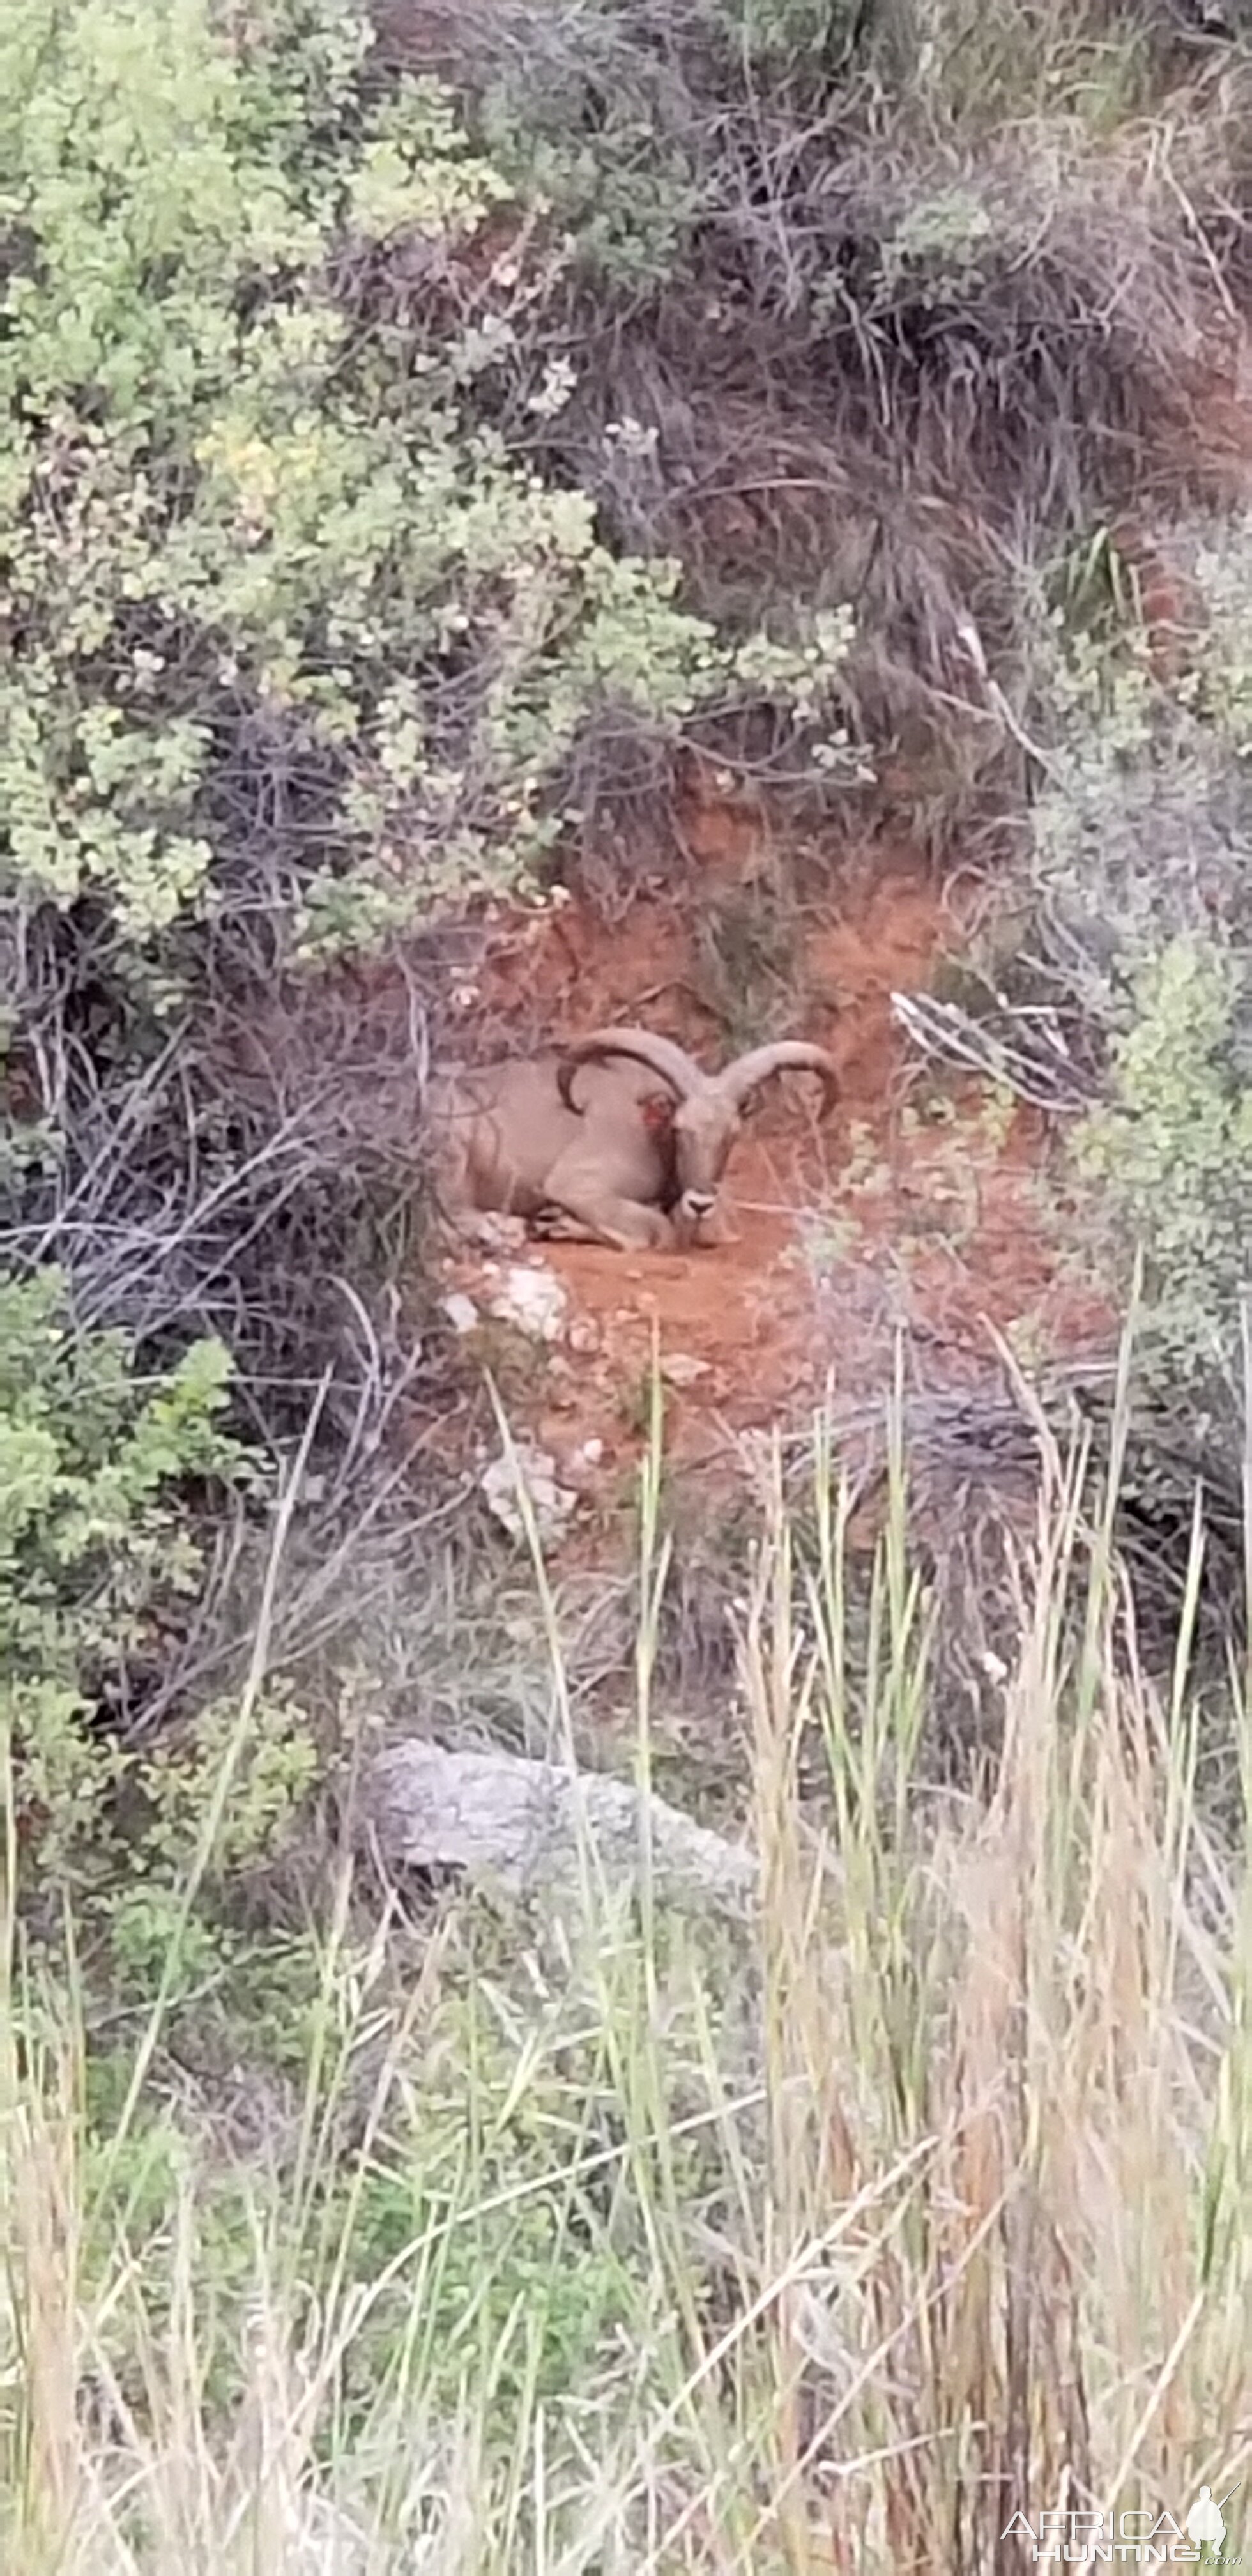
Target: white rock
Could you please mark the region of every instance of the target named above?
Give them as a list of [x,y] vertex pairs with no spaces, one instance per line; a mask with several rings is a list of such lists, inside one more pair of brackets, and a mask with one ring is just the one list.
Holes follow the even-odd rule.
[[489,1312],[494,1319],[510,1324],[535,1339],[550,1343],[559,1339],[564,1326],[567,1304],[566,1292],[554,1274],[544,1268],[520,1266],[510,1267],[505,1276],[504,1285],[491,1301]]
[[503,1253],[523,1251],[528,1238],[524,1219],[504,1214],[495,1214],[489,1219],[490,1235],[486,1239],[490,1250]]
[[441,1301],[441,1310],[459,1336],[476,1330],[480,1320],[478,1309],[473,1300],[464,1292],[453,1292]]
[[687,1388],[709,1374],[711,1364],[692,1355],[676,1353],[661,1358],[660,1373],[663,1381],[680,1390]]
[[517,1442],[513,1454],[503,1453],[491,1460],[479,1477],[479,1486],[494,1517],[514,1540],[524,1543],[528,1534],[518,1480],[525,1492],[541,1545],[560,1539],[577,1504],[577,1496],[559,1481],[555,1463],[549,1454],[526,1442]]
[[578,1354],[589,1355],[598,1352],[601,1346],[601,1335],[598,1327],[592,1318],[585,1316],[576,1316],[569,1325],[567,1338],[570,1349]]

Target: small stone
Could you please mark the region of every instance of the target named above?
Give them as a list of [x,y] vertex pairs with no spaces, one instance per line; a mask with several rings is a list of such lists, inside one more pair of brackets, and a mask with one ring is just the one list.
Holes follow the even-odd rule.
[[673,1353],[663,1357],[660,1362],[660,1374],[663,1381],[677,1390],[688,1388],[710,1373],[711,1364],[692,1355],[681,1353]]
[[525,1248],[527,1238],[525,1222],[517,1217],[497,1213],[482,1220],[483,1232],[480,1238],[488,1252],[517,1253]]
[[589,1355],[598,1352],[601,1346],[601,1335],[598,1327],[591,1317],[577,1315],[569,1325],[566,1337],[570,1350],[580,1354]]
[[511,1538],[523,1544],[528,1536],[519,1485],[524,1489],[540,1543],[546,1547],[561,1537],[576,1506],[577,1496],[558,1481],[556,1464],[550,1455],[531,1444],[518,1443],[512,1456],[504,1452],[490,1461],[478,1480],[489,1509]]
[[481,1322],[478,1309],[474,1302],[467,1294],[457,1291],[440,1300],[442,1312],[458,1335],[465,1335],[475,1330]]
[[510,1324],[535,1339],[550,1343],[556,1341],[562,1333],[567,1305],[566,1293],[558,1279],[548,1269],[514,1266],[508,1270],[503,1287],[490,1303],[489,1311],[493,1319]]
[[598,1436],[591,1436],[582,1443],[580,1454],[583,1461],[591,1467],[599,1464],[605,1453],[605,1442]]

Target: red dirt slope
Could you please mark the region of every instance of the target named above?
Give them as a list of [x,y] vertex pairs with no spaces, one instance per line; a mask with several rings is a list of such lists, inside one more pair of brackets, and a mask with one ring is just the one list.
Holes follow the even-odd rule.
[[[771,1087],[729,1173],[733,1242],[691,1254],[626,1256],[588,1244],[533,1247],[528,1258],[548,1265],[568,1290],[573,1328],[526,1425],[560,1463],[593,1435],[603,1442],[605,1472],[638,1446],[654,1334],[668,1383],[668,1447],[691,1464],[733,1451],[737,1434],[801,1415],[828,1385],[837,1401],[856,1403],[891,1385],[899,1325],[912,1326],[911,1366],[936,1388],[967,1387],[995,1365],[989,1329],[1029,1331],[1032,1348],[1085,1340],[1103,1321],[1089,1296],[1059,1279],[1057,1209],[1045,1205],[1043,1122],[968,1090],[933,1117],[911,1104],[889,994],[926,984],[938,949],[954,939],[939,893],[923,877],[896,869],[849,902],[845,918],[817,915],[805,935],[804,971],[810,1004],[801,1033],[829,1044],[841,1067],[843,1094],[837,1115],[819,1132],[804,1081]],[[570,1029],[637,1015],[710,1054],[709,1017],[699,1009],[691,918],[659,895],[645,895],[610,925],[579,905],[511,927],[479,978],[479,994],[492,1013]],[[450,1274],[472,1294],[483,1287],[483,1264],[466,1259]]]

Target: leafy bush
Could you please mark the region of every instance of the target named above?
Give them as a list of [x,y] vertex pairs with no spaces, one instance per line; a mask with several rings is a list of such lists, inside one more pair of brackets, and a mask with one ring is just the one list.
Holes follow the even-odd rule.
[[[1053,639],[1037,656],[1051,742],[1047,771],[1034,810],[1037,868],[1045,892],[1108,963],[1115,956],[1135,964],[1176,936],[1219,935],[1245,944],[1252,929],[1252,909],[1242,852],[1252,816],[1246,761],[1252,637],[1216,614],[1216,580],[1196,552],[1198,632],[1189,640],[1188,669],[1172,687],[1156,678],[1143,629],[1132,616],[1128,632],[1081,631]],[[1225,580],[1248,565],[1252,525],[1237,526],[1219,560]],[[1099,988],[1093,983],[1090,999],[1099,1008]]]
[[0,395],[15,424],[0,470],[1,613],[14,649],[0,688],[0,784],[9,877],[26,901],[100,898],[126,940],[146,940],[221,891],[223,863],[264,833],[308,880],[308,925],[342,927],[333,882],[350,865],[359,872],[355,926],[403,916],[484,877],[502,884],[536,858],[557,826],[547,808],[582,723],[605,707],[672,731],[703,701],[737,687],[734,657],[676,603],[677,567],[615,559],[598,540],[592,505],[579,491],[547,489],[495,434],[466,420],[463,401],[527,292],[518,210],[497,172],[469,148],[447,97],[432,81],[368,78],[369,22],[355,0],[273,0],[238,31],[204,0],[13,0],[0,31],[0,144],[7,173]]
[[1149,960],[1135,979],[1131,1016],[1113,1046],[1111,1099],[1085,1122],[1077,1144],[1081,1166],[1101,1184],[1101,1216],[1144,1256],[1145,1360],[1165,1381],[1223,1386],[1235,1401],[1239,1375],[1240,1301],[1249,1288],[1249,1226],[1252,1209],[1252,1081],[1240,1082],[1232,1069],[1233,1037],[1240,1008],[1252,1002],[1247,971],[1219,947],[1178,939]]
[[1064,930],[1063,973],[1073,983],[1089,1028],[1104,1032],[1109,1066],[1108,1099],[1078,1130],[1078,1164],[1098,1186],[1098,1219],[1123,1286],[1136,1256],[1143,1256],[1144,1358],[1158,1392],[1232,1391],[1240,1375],[1240,1301],[1248,1283],[1248,1212],[1252,1205],[1252,1083],[1248,1044],[1252,996],[1252,907],[1245,854],[1252,818],[1247,771],[1252,652],[1246,605],[1252,526],[1245,515],[1170,529],[1160,540],[1174,598],[1187,614],[1171,645],[1182,669],[1160,676],[1128,569],[1105,547],[1070,594],[1068,623],[1054,629],[1044,684],[1054,742],[1035,814],[1035,865],[1053,924]]
[[109,1840],[107,1806],[127,1763],[117,1731],[126,1732],[128,1676],[159,1648],[163,1624],[197,1588],[204,1561],[191,1522],[176,1500],[179,1483],[191,1477],[241,1478],[244,1454],[221,1423],[230,1365],[222,1345],[200,1341],[155,1385],[137,1379],[124,1335],[75,1331],[59,1274],[45,1271],[23,1281],[0,1277],[0,1727],[15,1765],[19,1821],[46,1861],[103,1853]]

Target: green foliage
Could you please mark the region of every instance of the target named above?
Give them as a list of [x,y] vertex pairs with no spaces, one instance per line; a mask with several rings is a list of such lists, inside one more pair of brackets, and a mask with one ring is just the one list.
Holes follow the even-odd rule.
[[1072,118],[1097,137],[1106,136],[1142,110],[1151,93],[1154,58],[1151,14],[1134,5],[1122,10],[1104,0],[1069,0],[1065,8],[1038,7],[1037,0],[1002,0],[990,11],[977,0],[903,0],[883,18],[880,56],[934,126],[969,137],[993,134],[1032,115]]
[[893,296],[906,286],[920,293],[923,301],[943,302],[953,300],[966,291],[996,233],[990,211],[971,187],[956,184],[908,205],[882,246],[881,268],[884,285]]
[[355,0],[270,0],[241,41],[206,0],[11,0],[0,33],[6,256],[0,399],[11,426],[0,464],[0,614],[15,647],[0,683],[0,800],[9,878],[29,900],[102,896],[125,939],[142,942],[204,905],[216,854],[232,845],[240,796],[281,806],[298,790],[316,795],[326,863],[308,898],[311,930],[335,929],[333,880],[353,869],[367,931],[484,879],[506,882],[540,855],[555,828],[546,808],[580,726],[605,705],[674,732],[698,703],[738,685],[733,659],[677,604],[675,567],[615,561],[597,541],[592,505],[579,493],[547,489],[465,414],[465,395],[509,330],[509,285],[486,298],[486,321],[462,328],[448,283],[473,259],[489,218],[520,225],[505,178],[470,149],[446,95],[427,79],[366,91],[367,17]]
[[1068,565],[1044,673],[1053,742],[1036,814],[1036,864],[1045,894],[1074,944],[1064,952],[1085,1012],[1108,1034],[1110,1097],[1078,1134],[1078,1162],[1099,1190],[1098,1215],[1121,1285],[1143,1255],[1144,1355],[1160,1388],[1233,1385],[1238,1377],[1239,1298],[1247,1279],[1248,1208],[1252,1207],[1252,1099],[1246,1052],[1252,910],[1247,875],[1252,637],[1246,603],[1252,524],[1245,514],[1197,536],[1185,527],[1167,532],[1162,549],[1191,601],[1185,665],[1168,684],[1156,672],[1133,581],[1102,534]]
[[[179,1733],[158,1744],[150,1758],[135,1764],[134,1776],[151,1817],[142,1838],[142,1851],[150,1867],[160,1866],[173,1884],[179,1884],[197,1856],[210,1882],[255,1868],[279,1844],[317,1776],[318,1755],[306,1715],[285,1683],[277,1679],[249,1710],[246,1743],[237,1757],[232,1742],[239,1727],[239,1711],[228,1701],[208,1704]],[[229,1758],[232,1762],[230,1790],[207,1849],[203,1849],[204,1830],[221,1770]]]
[[[564,1961],[564,1983],[531,2026],[516,1987],[515,1927],[472,1905],[460,1908],[439,1986],[420,2022],[405,2011],[404,1976],[373,1951],[180,1925],[172,1894],[142,1890],[118,1901],[120,1992],[132,2009],[163,1980],[162,1941],[180,1941],[179,1980],[165,2032],[170,2055],[246,2105],[266,2134],[263,2160],[224,2159],[152,2081],[122,2132],[131,2074],[127,2043],[110,2037],[87,2056],[83,2165],[92,2217],[82,2255],[88,2289],[112,2263],[119,2224],[133,2235],[142,2309],[164,2323],[177,2293],[168,2253],[193,2193],[199,2218],[188,2250],[200,2365],[214,2408],[237,2402],[246,2358],[245,2311],[258,2243],[271,2244],[300,2314],[307,2284],[339,2279],[359,2317],[339,2391],[345,2426],[358,2432],[394,2373],[414,2360],[441,2414],[489,2382],[503,2423],[533,2395],[577,2413],[590,2372],[613,2368],[627,2329],[644,2323],[648,2240],[604,2137],[621,2138],[623,2117],[584,1959]],[[691,1999],[683,1976],[671,1996],[659,1971],[669,2047],[688,2087],[700,2082]],[[606,1952],[617,1987],[622,2044],[634,2044],[639,1968]],[[110,2328],[112,2365],[126,2386],[135,2363],[126,2304]],[[675,2175],[699,2181],[698,2148],[675,2141]],[[69,2018],[54,1997],[48,2019]]]
[[718,14],[727,22],[751,59],[769,71],[777,71],[792,63],[845,67],[865,29],[865,13],[856,0],[720,0]]
[[[134,2235],[134,2291],[160,2329],[167,2331],[180,2299],[194,2294],[198,2344],[197,2369],[211,2419],[238,2395],[240,2334],[255,2263],[258,2226],[277,2203],[277,2187],[261,2173],[254,2178],[232,2160],[203,2161],[170,2105],[147,2100],[127,2131],[118,2131],[130,2070],[124,2054],[99,2047],[88,2058],[87,2105],[78,2155],[87,2214],[81,2251],[83,2279],[90,2289],[107,2274],[110,2242],[123,2214]],[[108,2322],[105,2339],[110,2366],[130,2404],[143,2401],[143,2353],[124,2310]],[[197,2214],[191,2279],[186,2278],[185,2215],[194,2198]]]
[[[492,2009],[470,2008],[456,1999],[421,2072],[422,2133],[396,2134],[362,2176],[349,2167],[327,2196],[321,2222],[337,2236],[350,2221],[351,2263],[357,2278],[392,2281],[376,2307],[351,2374],[356,2401],[367,2398],[403,2346],[418,2280],[422,2362],[447,2409],[490,2374],[500,2404],[511,2409],[531,2384],[546,2401],[568,2400],[625,2327],[638,2298],[639,2240],[623,2225],[615,2243],[578,2168],[585,2145],[571,2095],[562,2099],[576,2071],[590,2090],[603,2075],[594,2053],[566,2035],[559,2087],[541,2057],[532,2084],[511,2084],[506,2035]],[[570,2234],[580,2243],[579,2260],[570,2261]]]
[[1252,1002],[1247,970],[1215,945],[1178,939],[1147,962],[1135,980],[1132,1017],[1114,1044],[1111,1099],[1085,1122],[1078,1144],[1080,1165],[1102,1187],[1101,1209],[1127,1246],[1142,1250],[1146,1319],[1144,1359],[1170,1382],[1226,1385],[1234,1397],[1239,1378],[1240,1298],[1247,1292],[1252,1193],[1252,1080],[1240,1081],[1233,1069],[1233,1039],[1238,1013]]
[[183,1883],[156,1875],[142,1846],[132,1845],[130,1870],[92,1906],[92,1933],[106,1925],[108,1938],[97,1954],[100,1967],[107,1968],[109,2008],[139,2015],[151,2010],[159,1995],[169,2047],[211,2077],[254,2066],[268,2075],[300,2076],[316,2053],[321,1967],[315,1940],[308,1932],[288,1933],[273,1925],[245,1930],[207,1902],[187,1906]]
[[230,1372],[227,1354],[217,1342],[198,1342],[164,1378],[146,1386],[136,1378],[124,1334],[75,1331],[59,1273],[47,1271],[22,1281],[0,1277],[0,1726],[14,1760],[23,1825],[46,1862],[104,1849],[107,1805],[124,1765],[118,1747],[87,1722],[122,1670],[160,1637],[162,1620],[195,1590],[202,1574],[202,1553],[175,1493],[189,1476],[240,1477],[243,1455],[220,1421]]
[[1051,747],[1034,814],[1039,869],[1048,893],[1073,915],[1099,925],[1103,941],[1134,965],[1176,936],[1203,934],[1217,925],[1242,942],[1252,921],[1244,853],[1252,809],[1247,753],[1252,739],[1252,627],[1246,606],[1252,558],[1252,516],[1245,512],[1212,529],[1182,525],[1163,530],[1160,549],[1190,598],[1185,668],[1168,685],[1158,676],[1138,609],[1135,582],[1103,532],[1062,570],[1061,598],[1037,651],[1039,694],[1047,708]]
[[[611,285],[654,287],[679,272],[692,227],[702,210],[704,192],[694,153],[682,136],[669,130],[650,99],[643,65],[635,65],[637,83],[596,76],[594,32],[590,31],[591,60],[566,62],[554,77],[550,65],[516,64],[486,92],[478,117],[491,158],[523,196],[542,199],[569,236],[577,261]],[[585,132],[585,110],[592,96],[606,101],[593,138]]]

